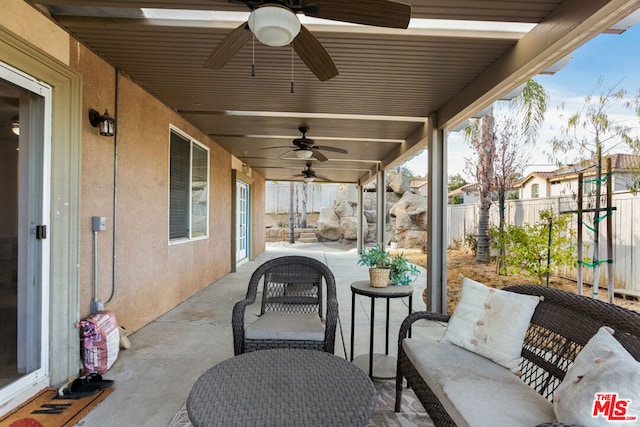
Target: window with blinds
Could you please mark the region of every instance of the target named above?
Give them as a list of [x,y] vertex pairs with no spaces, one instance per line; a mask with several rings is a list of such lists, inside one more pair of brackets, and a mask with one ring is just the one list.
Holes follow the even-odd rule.
[[180,240],[204,237],[208,236],[209,152],[208,148],[187,136],[173,129],[170,133],[169,198],[169,240]]

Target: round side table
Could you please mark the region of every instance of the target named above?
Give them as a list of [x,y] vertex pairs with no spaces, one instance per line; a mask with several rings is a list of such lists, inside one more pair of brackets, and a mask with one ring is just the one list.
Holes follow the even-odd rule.
[[[379,287],[372,287],[367,279],[363,281],[356,281],[351,284],[352,298],[351,329],[351,342],[350,349],[351,355],[350,359],[355,365],[368,372],[370,378],[383,379],[392,379],[396,377],[397,365],[397,358],[389,355],[389,326],[390,300],[394,298],[401,298],[408,297],[408,313],[411,314],[412,310],[412,296],[414,289],[411,285]],[[369,354],[361,355],[354,359],[355,304],[356,294],[369,297],[371,301]],[[375,303],[376,298],[382,298],[386,300],[385,354],[380,354],[374,353],[374,337]]]

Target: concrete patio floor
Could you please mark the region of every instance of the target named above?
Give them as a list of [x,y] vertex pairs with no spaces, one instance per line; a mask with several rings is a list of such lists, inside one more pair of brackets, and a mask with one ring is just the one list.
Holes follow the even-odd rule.
[[[355,281],[368,279],[368,269],[357,265],[357,251],[335,243],[303,244],[269,243],[265,252],[238,267],[237,272],[228,274],[130,336],[132,348],[121,351],[118,360],[104,377],[115,381],[114,391],[82,420],[76,425],[93,427],[126,426],[167,426],[186,400],[193,384],[204,371],[221,361],[233,356],[233,347],[231,325],[231,310],[236,301],[243,298],[252,272],[267,259],[293,254],[309,256],[320,260],[327,264],[336,278],[339,307],[339,321],[336,336],[335,355],[349,359],[351,338],[351,297],[350,284]],[[370,301],[368,297],[356,296],[354,355],[369,354],[369,331]],[[408,299],[391,299],[389,351],[394,356],[397,352],[397,334],[400,324],[408,312]],[[386,305],[382,299],[376,302],[374,353],[384,353]],[[425,310],[421,296],[426,282],[423,268],[422,273],[414,283],[413,310]],[[424,322],[413,328],[413,336],[437,334],[441,327]]]

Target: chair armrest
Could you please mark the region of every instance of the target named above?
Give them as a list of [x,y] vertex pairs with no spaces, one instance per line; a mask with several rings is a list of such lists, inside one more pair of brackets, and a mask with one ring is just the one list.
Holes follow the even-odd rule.
[[406,317],[402,323],[400,328],[398,342],[401,347],[402,340],[408,336],[409,330],[413,324],[417,321],[422,319],[429,320],[444,322],[448,322],[450,315],[426,311],[418,311],[412,313]]
[[338,303],[337,299],[328,299],[327,304],[325,324],[325,340],[324,344],[325,348],[325,352],[330,352],[328,353],[334,354],[335,341],[335,334],[337,325],[338,311]]
[[251,303],[250,299],[245,298],[245,299],[238,301],[234,306],[232,312],[232,329],[234,345],[234,355],[238,355],[244,353],[244,341],[245,337],[244,332],[244,318],[246,307]]

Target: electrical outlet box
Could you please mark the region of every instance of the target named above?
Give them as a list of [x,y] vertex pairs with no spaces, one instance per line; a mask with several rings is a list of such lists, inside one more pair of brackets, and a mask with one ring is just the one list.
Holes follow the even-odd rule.
[[92,218],[92,231],[102,231],[106,230],[106,217],[101,217],[95,216],[93,217]]

